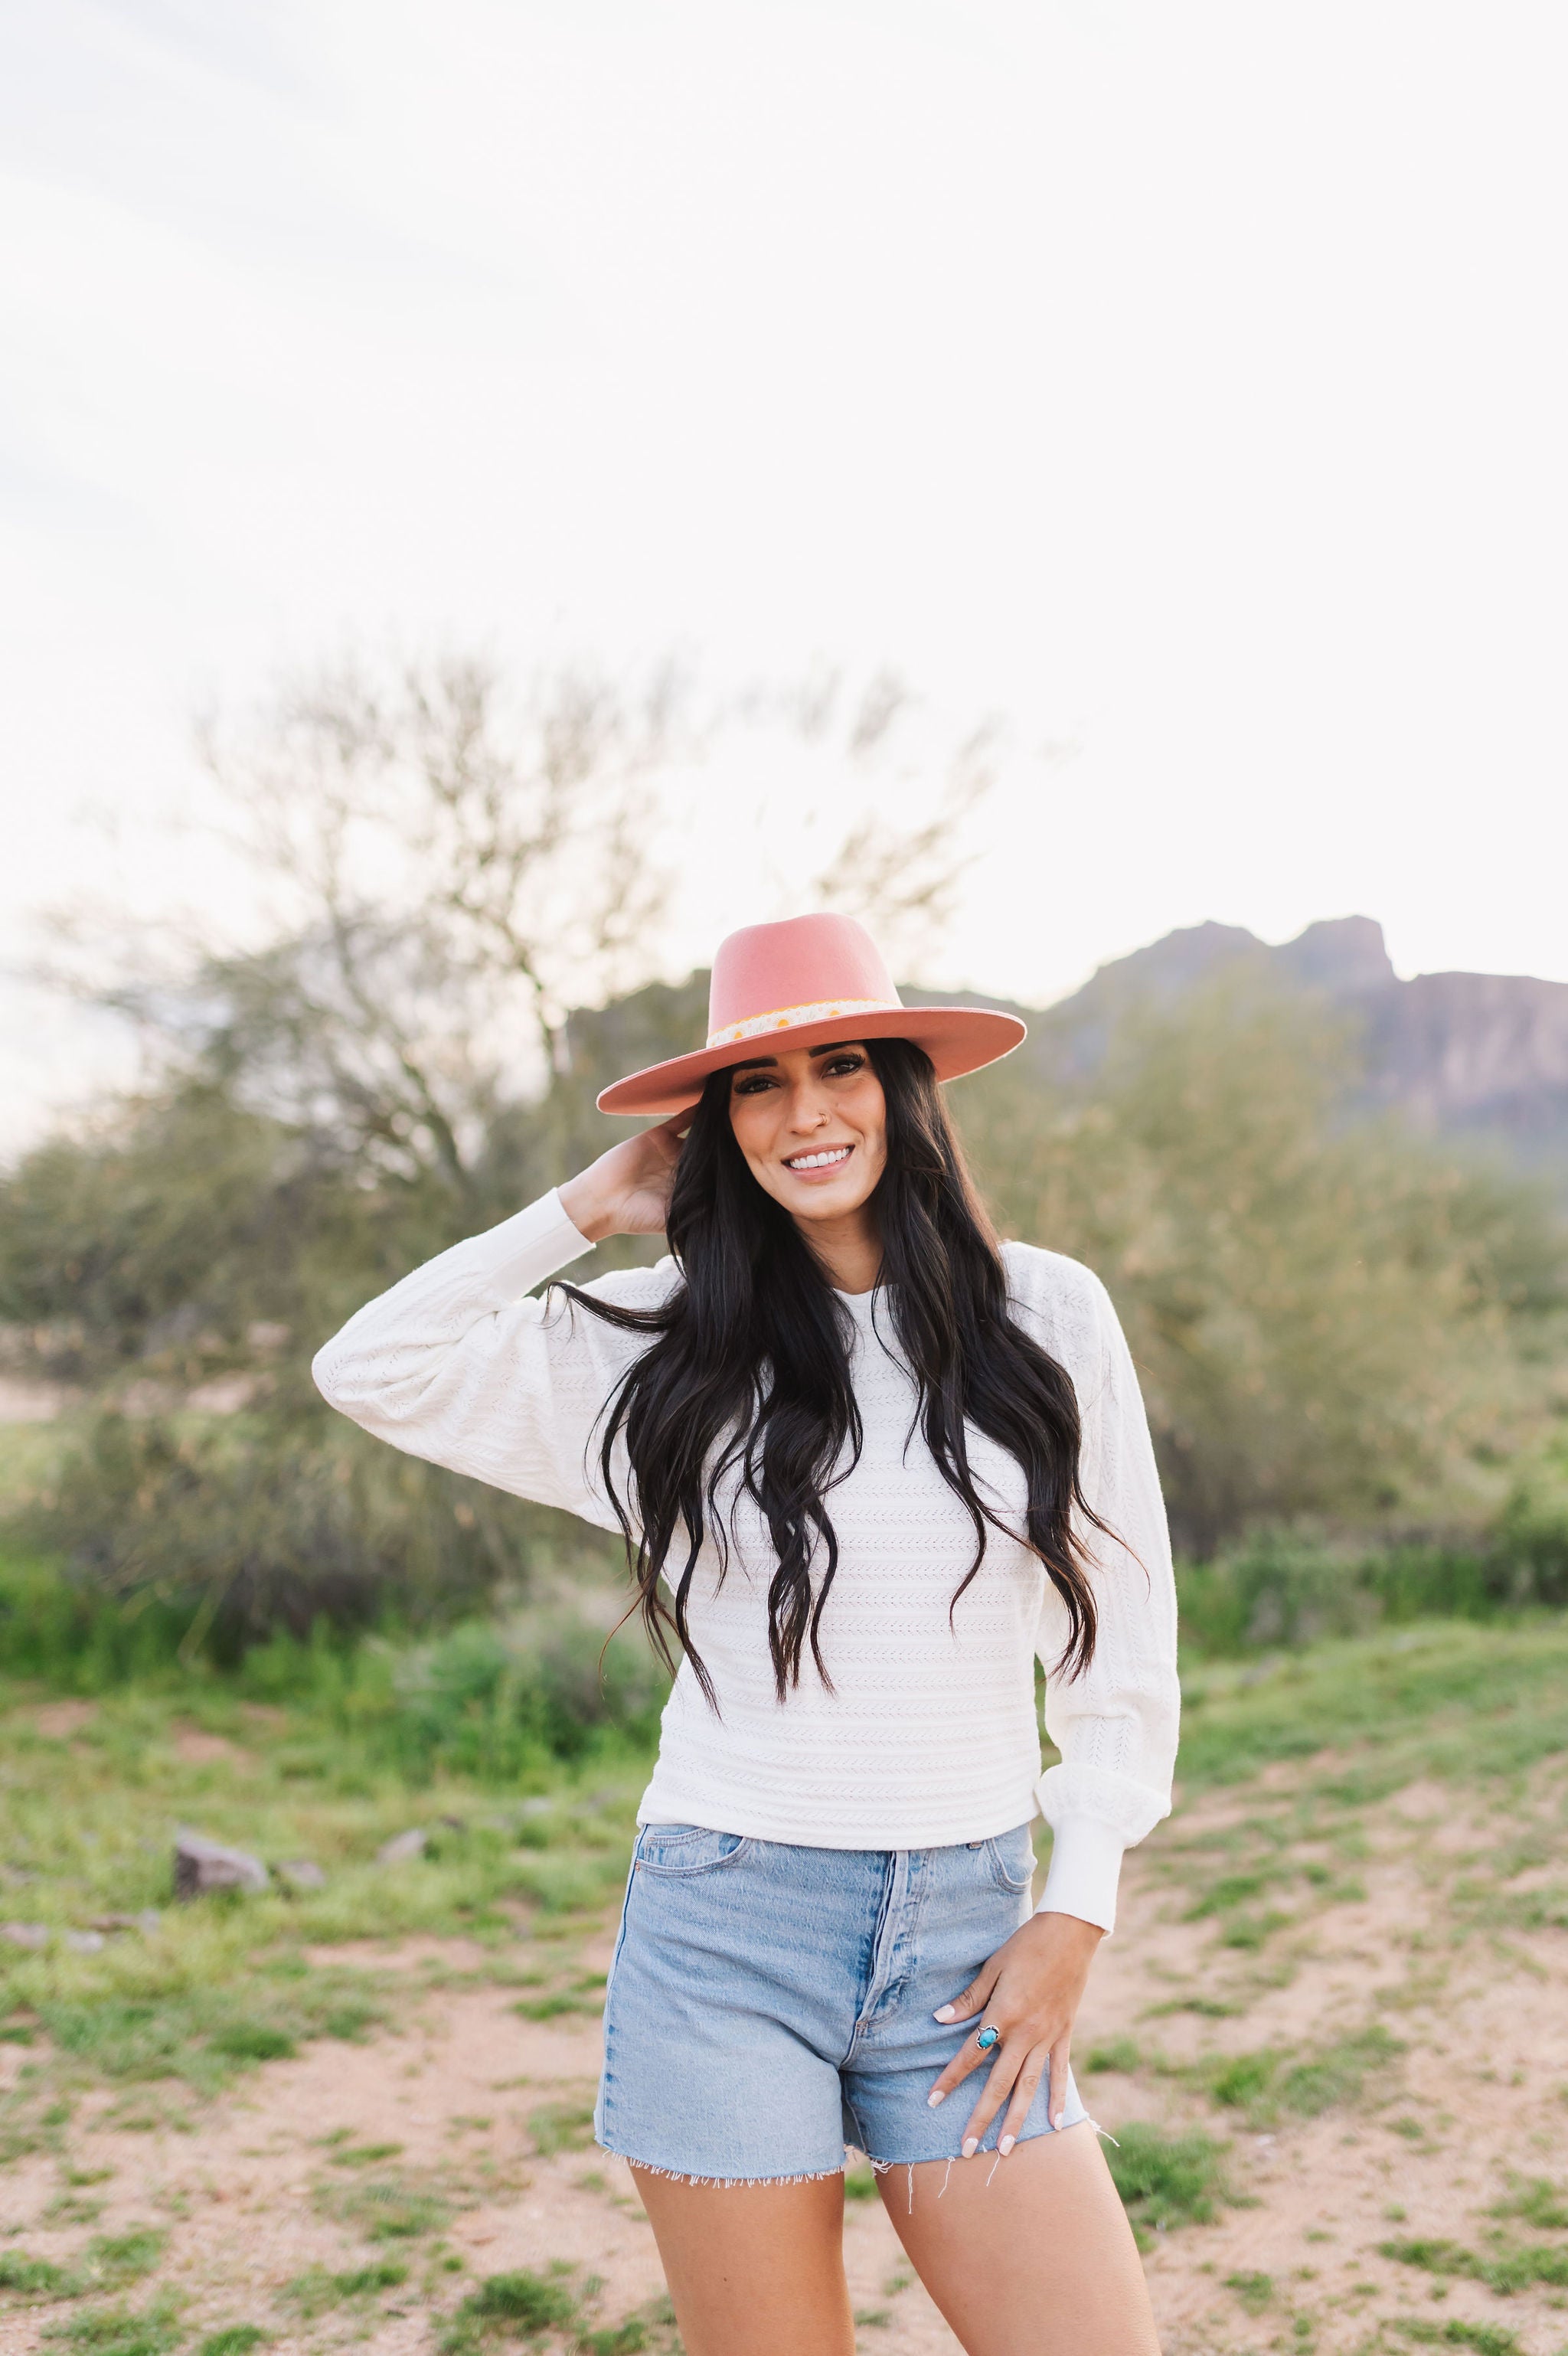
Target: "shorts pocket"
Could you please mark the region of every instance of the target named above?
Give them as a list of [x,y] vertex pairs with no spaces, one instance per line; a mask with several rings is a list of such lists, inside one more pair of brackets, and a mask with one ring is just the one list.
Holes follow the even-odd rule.
[[1022,1894],[1031,1888],[1035,1868],[1035,1858],[1029,1826],[1025,1825],[991,1838],[985,1845],[993,1877],[999,1888],[1010,1894]]
[[675,1824],[648,1824],[640,1829],[635,1852],[635,1868],[662,1878],[684,1878],[715,1871],[731,1863],[750,1844],[745,1837],[704,1827]]

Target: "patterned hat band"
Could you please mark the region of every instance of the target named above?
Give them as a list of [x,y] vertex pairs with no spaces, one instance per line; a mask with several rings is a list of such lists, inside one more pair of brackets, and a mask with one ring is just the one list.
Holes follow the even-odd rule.
[[792,1037],[810,1043],[901,1037],[922,1047],[940,1082],[979,1068],[1013,1050],[1026,1035],[1024,1023],[1000,1009],[931,1005],[905,1009],[882,956],[862,926],[844,914],[822,912],[738,929],[720,943],[709,977],[708,1034],[703,1047],[631,1073],[600,1092],[597,1105],[610,1114],[668,1119],[691,1111],[713,1073],[747,1060],[747,1045],[787,1047]]
[[779,1009],[741,1020],[708,1035],[706,1048],[711,1050],[762,1037],[772,1033],[842,1017],[901,1011],[900,1000],[859,998],[809,1002]]

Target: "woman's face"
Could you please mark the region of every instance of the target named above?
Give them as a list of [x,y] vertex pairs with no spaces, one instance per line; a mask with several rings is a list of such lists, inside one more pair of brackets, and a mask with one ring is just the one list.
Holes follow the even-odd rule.
[[733,1132],[754,1178],[800,1222],[828,1222],[858,1213],[872,1194],[886,1165],[886,1109],[883,1090],[864,1044],[839,1043],[826,1046],[782,1051],[735,1067],[731,1082],[730,1112]]

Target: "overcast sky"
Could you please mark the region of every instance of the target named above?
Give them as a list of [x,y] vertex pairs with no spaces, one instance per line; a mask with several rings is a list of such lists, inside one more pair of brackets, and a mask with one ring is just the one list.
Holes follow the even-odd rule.
[[[1555,1],[1321,0],[8,0],[0,59],[0,475],[5,823],[0,916],[96,878],[155,901],[180,860],[140,829],[185,790],[192,711],[253,698],[280,668],[345,646],[482,646],[518,666],[564,651],[630,666],[674,646],[719,682],[788,674],[815,659],[899,667],[950,719],[1008,712],[1017,749],[940,976],[1040,1001],[1168,926],[1215,917],[1282,939],[1318,916],[1379,916],[1401,971],[1462,966],[1568,978],[1568,697],[1563,691],[1568,601],[1568,16]],[[0,1012],[12,1102],[56,1085],[76,1041],[12,990]],[[689,950],[760,910],[719,832]],[[92,809],[125,821],[118,852],[80,821]]]

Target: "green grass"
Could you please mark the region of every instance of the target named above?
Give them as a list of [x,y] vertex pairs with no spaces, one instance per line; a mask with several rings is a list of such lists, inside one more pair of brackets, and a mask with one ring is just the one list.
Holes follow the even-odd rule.
[[535,2149],[541,2157],[585,2148],[592,2144],[593,2102],[590,2100],[562,2100],[543,2106],[528,2115],[528,2126]]
[[[1353,1771],[1357,1798],[1379,1798],[1420,1774],[1448,1779],[1512,1773],[1568,1747],[1568,1614],[1543,1612],[1508,1626],[1434,1621],[1360,1639],[1333,1641],[1246,1665],[1200,1662],[1184,1671],[1181,1770],[1184,1790],[1243,1781],[1279,1760],[1303,1759],[1326,1747],[1351,1746],[1363,1754]],[[1331,1772],[1326,1785],[1345,1787]]]
[[[324,2038],[363,2039],[408,1997],[353,1968],[314,1965],[304,1952],[315,1945],[415,1934],[466,1937],[501,1979],[512,1969],[518,1928],[531,1918],[600,1913],[621,1890],[648,1751],[621,1733],[605,1733],[570,1763],[539,1748],[493,1778],[448,1767],[464,1714],[503,1707],[462,1687],[464,1655],[370,1644],[350,1657],[319,1645],[252,1660],[243,1678],[170,1665],[60,1707],[46,1685],[0,1677],[0,1780],[6,1795],[6,1916],[45,1924],[52,1943],[37,1952],[0,1944],[0,2034],[41,2057],[0,2104],[0,2164],[60,2142],[46,2096],[100,2083],[144,2087],[118,2123],[178,2127],[181,2100],[200,2102],[244,2073]],[[325,1888],[172,1902],[172,1844],[184,1823],[272,1862],[311,1857],[324,1869]],[[564,1957],[538,1998],[548,2013],[597,2009],[599,1991]],[[90,1955],[70,1952],[59,1934],[115,1915],[137,1922]],[[428,1831],[424,1857],[392,1869],[375,1862],[381,1843],[417,1824]]]
[[410,2268],[401,2261],[383,2260],[336,2273],[317,2265],[293,2279],[277,2295],[280,2303],[292,2308],[308,2321],[345,2302],[367,2299],[387,2290],[400,2287],[408,2280]]
[[570,2282],[577,2268],[566,2262],[555,2262],[547,2274],[525,2268],[487,2277],[462,2300],[438,2344],[446,2356],[470,2356],[507,2340],[534,2340],[553,2333],[552,2346],[569,2349],[573,2356],[635,2356],[656,2346],[678,2356],[679,2342],[664,2337],[674,2318],[667,2299],[615,2324],[597,2326],[589,2312],[602,2286],[591,2277],[578,2288]]
[[1405,2049],[1381,2023],[1374,2023],[1326,2045],[1314,2045],[1304,2055],[1288,2047],[1266,2048],[1197,2065],[1192,2073],[1222,2106],[1243,2110],[1253,2127],[1274,2124],[1284,2112],[1308,2118],[1360,2095],[1369,2076],[1385,2072]]
[[[603,1987],[581,1968],[580,1942],[619,1896],[649,1752],[642,1740],[603,1727],[571,1760],[524,1743],[491,1676],[496,1653],[476,1639],[442,1647],[279,1648],[234,1676],[168,1663],[77,1697],[87,1708],[38,1717],[60,1697],[43,1682],[0,1682],[0,1776],[7,1808],[5,1914],[64,1929],[156,1908],[156,1924],[111,1936],[98,1954],[0,1947],[0,2024],[17,2075],[0,2103],[0,2158],[51,2154],[68,2169],[76,2106],[110,2089],[112,2124],[177,2132],[234,2081],[323,2040],[388,2034],[442,1977],[491,1978],[535,2021],[597,2012]],[[1182,1767],[1186,1791],[1236,1783],[1275,1761],[1300,1761],[1300,1772],[1246,1798],[1222,1827],[1188,1833],[1179,1815],[1151,1847],[1146,1869],[1211,1942],[1196,1987],[1150,2009],[1230,2017],[1289,1962],[1293,1926],[1358,1894],[1349,1875],[1368,1845],[1357,1812],[1418,1775],[1511,1790],[1513,1779],[1568,1743],[1568,1616],[1524,1623],[1423,1623],[1252,1664],[1190,1666]],[[457,2352],[528,2335],[527,2291],[480,2286],[450,2313],[435,2235],[490,2188],[457,2169],[405,2176],[396,2146],[324,2130],[313,2197],[355,2242],[279,2296],[302,2320],[344,2307],[355,2329],[404,2286],[421,2244],[420,2300]],[[1087,2071],[1159,2072],[1250,2126],[1382,2096],[1403,2048],[1377,2020],[1319,2046],[1266,2047],[1176,2065],[1125,2034],[1090,2051]],[[107,2305],[157,2267],[162,2233],[142,2226],[92,2240],[69,2263],[0,2244],[0,2294],[69,2304],[49,2331],[81,2356],[162,2356],[182,2338],[173,2309]],[[1216,2136],[1133,2124],[1105,2153],[1140,2242],[1212,2219],[1232,2193]],[[1499,1858],[1457,1861],[1444,1936],[1568,1922],[1563,1878],[1539,1887],[1560,1836],[1546,1820]],[[325,1870],[323,1890],[170,1902],[170,1846],[183,1822],[273,1862],[312,1857]],[[1568,2287],[1568,2245],[1499,2235],[1472,2251],[1445,2242],[1383,2245],[1405,2264],[1509,2289]],[[543,2326],[593,2356],[667,2346],[653,2312],[603,2319],[590,2285],[537,2276],[568,2320]],[[397,1976],[312,1960],[315,1948],[417,1935],[464,1939],[461,1960]],[[555,2089],[527,2117],[533,2149],[543,2158],[585,2148],[592,2138],[590,2089]],[[1494,2213],[1516,2233],[1568,2233],[1568,2196],[1548,2179],[1520,2178]],[[375,1862],[380,1843],[417,1824],[428,1834],[424,1856],[391,1869]],[[849,2200],[875,2192],[869,2169],[846,2178]],[[49,2219],[91,2228],[91,2201]],[[1250,2275],[1229,2286],[1243,2304],[1264,2294]],[[200,2356],[244,2356],[238,2340]]]
[[65,2265],[15,2251],[0,2254],[0,2288],[31,2298],[72,2299],[91,2294],[126,2289],[153,2272],[162,2258],[168,2237],[166,2230],[137,2225],[117,2235],[94,2235],[74,2260]]
[[1500,2243],[1490,2253],[1477,2252],[1449,2239],[1412,2239],[1381,2242],[1378,2252],[1386,2258],[1442,2276],[1467,2276],[1481,2282],[1500,2296],[1509,2296],[1539,2284],[1555,2287],[1568,2286],[1568,2248],[1551,2244],[1510,2245]]
[[1418,2344],[1466,2348],[1480,2352],[1478,2356],[1521,2356],[1520,2345],[1515,2333],[1499,2326],[1471,2324],[1454,2318],[1440,2323],[1422,2319],[1400,2318],[1392,2320],[1391,2328]]
[[11,2291],[29,2298],[74,2297],[76,2282],[68,2270],[49,2260],[28,2257],[24,2252],[14,2250],[0,2253],[0,2290]]
[[389,2177],[341,2185],[325,2185],[317,2189],[316,2204],[322,2212],[351,2227],[373,2243],[411,2241],[442,2230],[451,2221],[456,2203],[448,2190],[421,2180]]
[[1530,2226],[1545,2231],[1568,2231],[1568,2195],[1545,2178],[1516,2179],[1508,2196],[1492,2207],[1492,2215],[1518,2218]]
[[1104,2147],[1107,2162],[1141,2248],[1151,2247],[1153,2234],[1190,2223],[1211,2222],[1221,2203],[1232,2198],[1222,2168],[1222,2147],[1200,2129],[1173,2136],[1151,2125],[1135,2122],[1120,2127],[1116,2143]]
[[81,2312],[47,2329],[43,2336],[47,2343],[63,2344],[75,2356],[166,2356],[186,2336],[176,2319],[176,2312],[167,2301],[155,2301],[138,2315],[122,2306]]
[[1140,2051],[1135,2040],[1124,2033],[1093,2047],[1088,2052],[1083,2067],[1088,2072],[1135,2072],[1140,2067]]

